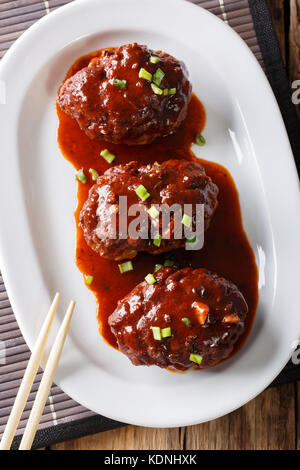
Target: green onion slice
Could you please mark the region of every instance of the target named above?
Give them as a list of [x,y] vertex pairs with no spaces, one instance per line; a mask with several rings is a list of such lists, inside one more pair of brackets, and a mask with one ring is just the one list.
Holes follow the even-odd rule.
[[114,79],[113,84],[115,86],[118,88],[124,89],[127,87],[127,83],[126,80]]
[[156,208],[155,206],[151,206],[151,208],[147,210],[147,211],[151,218],[155,219],[156,218],[159,216],[159,212]]
[[170,267],[174,266],[175,262],[175,261],[170,259],[166,259],[164,262],[164,266],[166,267]]
[[176,88],[173,88],[169,89],[164,89],[163,92],[164,95],[172,95],[176,94],[177,90]]
[[115,155],[109,152],[108,149],[104,149],[106,150],[101,151],[100,155],[109,163],[112,163],[115,158],[116,158]]
[[190,244],[192,244],[196,242],[197,241],[197,237],[195,236],[189,239],[186,239],[186,242]]
[[154,74],[152,78],[152,80],[156,85],[160,86],[161,83],[165,75],[165,74],[159,67]]
[[157,64],[159,61],[160,60],[159,57],[151,56],[150,55],[150,59],[149,59],[152,64]]
[[193,246],[197,245],[199,241],[197,237],[195,235],[192,239],[188,239],[187,238],[186,243],[192,247]]
[[162,237],[159,233],[157,233],[154,238],[153,240],[153,244],[158,247],[160,247],[161,243]]
[[152,275],[154,274],[149,273],[145,278],[146,282],[150,285],[152,285],[156,283],[156,280],[154,276]]
[[196,144],[200,146],[204,146],[206,144],[206,140],[202,134],[200,133],[199,132],[196,136],[195,141]]
[[89,170],[90,175],[91,173],[92,179],[93,181],[97,181],[97,180],[99,176],[99,174],[95,169],[91,168]]
[[189,318],[185,317],[180,320],[186,325],[190,327],[191,326],[191,322]]
[[162,338],[170,337],[172,333],[171,332],[171,328],[169,327],[165,328],[164,327],[161,331],[161,334]]
[[133,270],[133,265],[131,261],[129,261],[118,265],[121,275],[122,274]]
[[154,273],[161,269],[163,266],[164,265],[159,264],[155,264],[155,266]]
[[203,359],[201,355],[197,354],[195,354],[191,353],[189,357],[189,360],[198,364],[201,364],[202,363],[202,359]]
[[77,180],[78,180],[84,184],[88,183],[87,182],[87,178],[83,171],[83,168],[81,169],[77,172],[75,176],[76,176]]
[[142,78],[146,80],[151,81],[152,79],[152,74],[147,71],[146,69],[142,68],[141,68],[139,72],[139,78]]
[[163,94],[163,90],[157,86],[153,83],[151,83],[151,87],[154,93],[158,95],[162,95]]
[[185,214],[184,213],[181,223],[187,227],[190,227],[191,225],[192,219],[189,215]]
[[143,185],[139,185],[136,189],[135,191],[139,198],[143,201],[144,201],[150,197],[150,195],[147,190]]
[[161,328],[159,327],[151,327],[152,331],[153,337],[155,340],[161,341],[162,337],[161,334]]
[[87,285],[91,285],[94,279],[94,276],[90,275],[87,275],[85,278],[85,282]]

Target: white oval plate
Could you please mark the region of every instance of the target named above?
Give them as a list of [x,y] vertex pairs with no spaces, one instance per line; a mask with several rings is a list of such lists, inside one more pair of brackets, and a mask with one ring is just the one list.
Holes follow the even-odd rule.
[[[20,327],[29,347],[33,345],[53,295],[58,290],[63,293],[63,300],[55,325],[56,330],[68,301],[72,298],[77,299],[77,307],[55,380],[66,393],[86,407],[110,418],[133,424],[160,427],[189,425],[213,419],[239,407],[262,391],[279,373],[290,357],[293,342],[300,337],[300,302],[299,289],[300,267],[300,203],[296,171],[289,143],[279,110],[264,74],[250,51],[237,34],[216,17],[195,5],[179,0],[85,0],[72,3],[41,19],[22,36],[4,57],[0,67],[0,78],[6,86],[6,104],[0,104],[1,174],[0,196],[1,204],[1,230],[0,241],[1,267],[10,299]],[[245,346],[235,357],[210,370],[177,374],[154,367],[134,367],[126,357],[106,344],[98,334],[95,299],[85,286],[74,261],[75,231],[73,212],[76,206],[76,187],[73,168],[61,155],[56,142],[57,119],[55,107],[56,92],[69,66],[81,55],[106,46],[115,46],[135,41],[145,43],[155,49],[162,49],[184,60],[189,69],[195,93],[203,102],[207,111],[207,124],[205,130],[207,145],[198,152],[202,157],[223,164],[231,172],[239,191],[244,225],[259,267],[259,305],[254,325]]]

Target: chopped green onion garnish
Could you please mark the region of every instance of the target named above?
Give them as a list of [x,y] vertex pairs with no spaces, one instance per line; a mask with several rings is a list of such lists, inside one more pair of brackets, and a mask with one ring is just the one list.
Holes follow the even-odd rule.
[[114,79],[113,83],[114,85],[115,86],[119,88],[124,89],[126,88],[127,84],[126,80]]
[[141,185],[137,187],[135,191],[139,198],[143,201],[144,201],[150,197],[150,195],[147,190],[143,185]]
[[189,227],[191,226],[192,219],[189,215],[185,214],[184,213],[181,223],[186,226]]
[[149,59],[151,63],[156,64],[158,63],[160,59],[158,58],[160,57],[150,56],[150,59]]
[[194,237],[190,239],[186,239],[186,242],[189,243],[195,243],[197,239],[197,238],[195,235]]
[[161,269],[163,266],[164,265],[159,264],[155,264],[155,266],[154,273]]
[[154,74],[152,78],[152,80],[156,85],[160,86],[161,83],[165,75],[165,74],[159,67]]
[[160,327],[151,327],[154,339],[157,340],[161,341],[162,337],[161,335],[161,331]]
[[153,244],[158,247],[160,247],[162,238],[162,237],[159,233],[157,234],[156,234],[153,240]]
[[107,150],[109,149],[107,149],[103,150],[100,154],[108,163],[112,163],[115,158],[116,158],[115,155],[114,155]]
[[87,183],[87,178],[83,171],[83,169],[81,169],[75,174],[77,175],[75,175],[77,179],[81,182],[85,184]]
[[164,262],[164,266],[167,267],[175,266],[173,265],[175,264],[174,260],[168,259],[167,258]]
[[139,72],[139,78],[142,78],[147,80],[150,81],[152,80],[152,74],[148,72],[148,71],[143,68],[141,68]]
[[198,364],[201,364],[202,363],[202,359],[203,359],[201,355],[197,354],[195,354],[191,353],[189,357],[189,360]]
[[164,95],[172,95],[176,94],[177,89],[176,88],[173,88],[169,89],[164,89],[163,92]]
[[181,321],[186,325],[189,326],[191,326],[191,322],[189,318],[185,317],[184,318],[183,317]]
[[89,170],[90,175],[91,173],[92,179],[93,181],[97,181],[97,180],[99,176],[99,174],[95,169],[91,168]]
[[159,216],[159,212],[156,208],[155,206],[151,206],[151,208],[147,210],[147,211],[151,218],[155,218],[154,219],[158,217]]
[[195,143],[200,146],[202,146],[206,144],[206,140],[199,132],[196,136]]
[[187,238],[186,243],[190,245],[190,246],[197,245],[199,241],[197,237],[195,235],[192,239],[188,239]]
[[87,285],[91,285],[94,279],[94,276],[90,275],[89,275],[85,277],[85,282]]
[[154,285],[152,284],[156,283],[156,280],[154,276],[150,273],[145,277],[146,282],[150,285]]
[[133,265],[131,261],[129,261],[118,265],[121,275],[122,274],[127,272],[133,270]]
[[163,90],[154,84],[152,82],[151,87],[154,93],[158,95],[162,95],[163,94]]
[[169,327],[165,328],[164,327],[161,331],[161,334],[162,338],[170,337],[171,335],[171,328]]

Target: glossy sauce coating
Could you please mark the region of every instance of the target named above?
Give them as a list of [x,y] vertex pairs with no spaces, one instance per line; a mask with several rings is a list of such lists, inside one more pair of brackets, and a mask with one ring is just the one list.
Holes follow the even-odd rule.
[[[87,200],[80,215],[80,224],[83,229],[86,241],[91,248],[105,258],[121,260],[134,258],[138,252],[146,252],[154,254],[158,254],[185,246],[186,241],[184,237],[179,238],[178,231],[182,232],[182,217],[185,212],[190,211],[191,221],[188,239],[192,237],[192,230],[196,230],[196,212],[197,204],[204,204],[204,230],[208,228],[217,206],[217,200],[218,188],[205,173],[204,169],[198,162],[181,159],[146,165],[142,165],[138,162],[131,162],[124,165],[115,165],[98,178],[97,182],[91,189]],[[147,189],[149,195],[145,201],[141,200],[136,193],[136,189],[141,185]],[[153,238],[157,233],[162,235],[161,243],[157,246],[153,242]],[[126,197],[127,211],[120,208],[120,197]],[[157,217],[151,217],[147,211],[153,208],[159,208]],[[120,227],[125,227],[127,236],[120,237]],[[138,223],[133,220],[138,216],[144,222]],[[136,237],[136,231],[139,231],[139,238]],[[128,216],[130,209],[134,214]],[[168,216],[170,222],[165,222]],[[177,214],[174,213],[177,206]]]
[[[237,286],[244,296],[249,308],[249,312],[245,320],[245,331],[235,346],[234,352],[239,349],[250,330],[255,314],[258,298],[258,274],[253,252],[243,229],[237,190],[229,172],[223,167],[215,163],[197,159],[204,166],[206,174],[210,176],[219,189],[219,205],[209,228],[205,234],[204,248],[198,252],[188,252],[183,249],[175,250],[174,257],[176,264],[180,267],[191,266],[195,268],[204,267],[231,281]],[[57,108],[59,121],[58,142],[64,156],[74,166],[75,170],[82,168],[87,176],[89,168],[94,168],[101,174],[111,166],[100,156],[100,152],[107,147],[117,157],[112,164],[128,163],[134,159],[144,164],[165,161],[173,158],[194,160],[195,156],[190,149],[196,134],[205,127],[205,111],[199,100],[193,95],[189,105],[187,117],[176,133],[165,138],[159,138],[149,145],[130,147],[124,145],[110,144],[97,139],[91,140],[79,127],[77,122]],[[78,227],[80,211],[88,197],[88,191],[94,183],[89,177],[87,184],[78,183],[77,195],[78,205],[75,214],[77,231],[76,262],[79,269],[85,275],[94,275],[94,280],[89,288],[94,292],[97,300],[100,331],[106,341],[116,348],[116,342],[108,324],[108,317],[115,309],[119,300],[124,297],[152,271],[156,263],[164,264],[165,255],[153,255],[140,252],[134,260],[134,270],[125,274],[120,274],[117,262],[102,258],[86,244],[82,229]],[[90,62],[91,58],[99,55],[98,51],[78,59],[68,72],[67,77],[72,75]],[[203,156],[205,156],[205,147],[203,147]]]
[[170,368],[178,370],[186,370],[192,368],[205,368],[214,366],[229,356],[244,329],[244,323],[248,310],[246,302],[236,286],[229,281],[204,269],[192,269],[188,267],[180,270],[165,267],[158,270],[155,274],[156,282],[150,285],[145,281],[136,286],[131,293],[119,302],[117,308],[109,318],[109,323],[117,339],[119,349],[131,360],[134,365],[157,365],[163,368]]
[[[68,79],[62,86],[58,96],[58,104],[66,113],[77,120],[80,126],[90,138],[100,138],[115,143],[125,143],[129,145],[149,143],[158,136],[168,135],[177,129],[186,115],[187,107],[191,97],[192,88],[187,76],[187,71],[184,64],[168,54],[152,51],[145,46],[134,43],[125,45],[118,48],[104,49],[83,68]],[[149,74],[149,79],[140,76],[141,69],[145,75]],[[158,86],[151,82],[151,78],[155,81]],[[156,63],[150,62],[153,57]]]

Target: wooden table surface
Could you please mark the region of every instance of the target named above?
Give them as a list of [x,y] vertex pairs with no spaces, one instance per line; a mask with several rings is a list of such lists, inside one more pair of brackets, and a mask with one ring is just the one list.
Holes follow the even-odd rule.
[[[300,382],[266,390],[259,396],[238,410],[222,418],[206,423],[189,427],[169,429],[159,429],[128,426],[123,428],[94,435],[52,446],[51,449],[83,449],[126,450],[140,449],[147,450],[157,450],[168,449],[172,450],[219,449],[230,449],[234,450],[243,449],[300,449]],[[300,78],[300,0],[268,0],[290,82]],[[297,105],[298,111],[300,118],[300,105]]]

